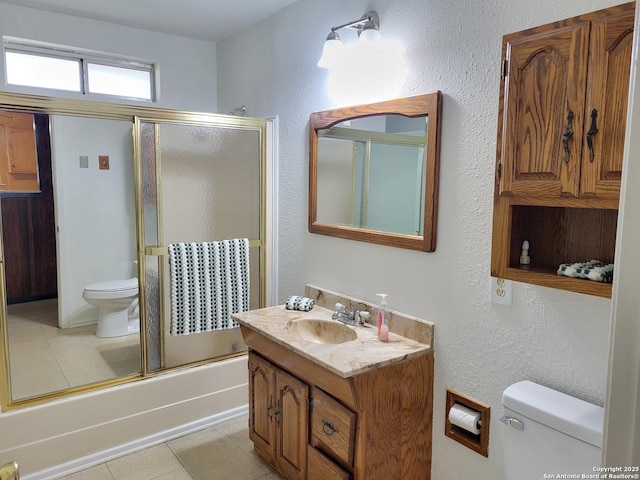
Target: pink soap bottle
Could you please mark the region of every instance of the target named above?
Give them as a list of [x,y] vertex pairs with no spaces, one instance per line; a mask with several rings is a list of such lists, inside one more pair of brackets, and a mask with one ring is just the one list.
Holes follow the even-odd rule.
[[389,337],[389,313],[388,313],[386,300],[387,294],[377,294],[381,299],[378,310],[377,315],[378,338],[380,341],[387,342]]

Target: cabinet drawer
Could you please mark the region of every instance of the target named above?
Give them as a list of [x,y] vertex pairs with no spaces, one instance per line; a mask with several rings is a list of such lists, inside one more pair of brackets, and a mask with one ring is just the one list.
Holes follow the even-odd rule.
[[309,446],[308,451],[307,467],[308,465],[307,480],[350,480],[350,474],[345,471],[315,448]]
[[353,467],[353,442],[355,427],[356,415],[330,396],[318,388],[314,388],[312,393],[313,401],[313,407],[311,413],[311,444],[346,466]]

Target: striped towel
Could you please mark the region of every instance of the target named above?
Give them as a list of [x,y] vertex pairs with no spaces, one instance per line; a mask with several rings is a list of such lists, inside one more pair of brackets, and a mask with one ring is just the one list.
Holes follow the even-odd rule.
[[214,330],[238,327],[238,323],[231,318],[231,314],[248,310],[249,306],[249,240],[244,238],[201,243],[177,243],[169,245],[170,285],[171,314],[170,335],[186,335]]

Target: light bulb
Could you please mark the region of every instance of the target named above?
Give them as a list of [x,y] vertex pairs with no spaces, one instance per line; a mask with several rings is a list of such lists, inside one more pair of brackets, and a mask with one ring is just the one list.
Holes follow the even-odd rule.
[[362,31],[359,36],[358,41],[361,42],[369,42],[381,40],[381,35],[379,31],[373,28],[367,28]]

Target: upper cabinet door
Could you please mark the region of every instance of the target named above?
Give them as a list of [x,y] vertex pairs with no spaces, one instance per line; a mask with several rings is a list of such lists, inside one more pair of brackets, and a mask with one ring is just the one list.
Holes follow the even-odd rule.
[[585,114],[585,132],[583,138],[583,152],[581,174],[581,198],[619,198],[628,99],[634,20],[634,10],[592,21],[590,41],[589,62],[589,73]]
[[36,146],[36,139],[34,127],[34,115],[30,114],[7,111],[0,111],[0,191],[12,191],[39,192],[37,151]]
[[579,174],[582,143],[579,132],[583,129],[589,34],[589,22],[583,22],[573,25],[540,32],[535,29],[510,35],[505,37],[505,65],[502,100],[503,116],[501,144],[501,157],[498,164],[500,181],[500,194],[510,196],[577,197],[579,193]]

